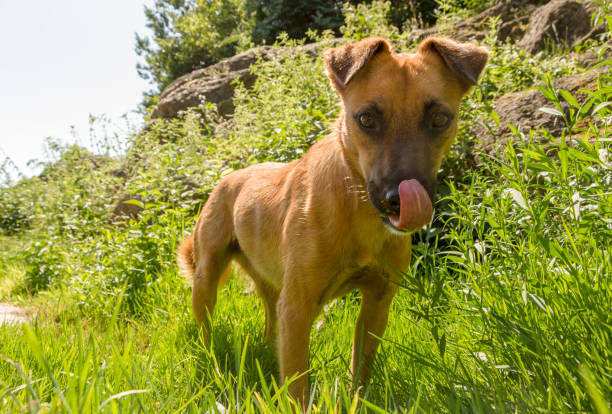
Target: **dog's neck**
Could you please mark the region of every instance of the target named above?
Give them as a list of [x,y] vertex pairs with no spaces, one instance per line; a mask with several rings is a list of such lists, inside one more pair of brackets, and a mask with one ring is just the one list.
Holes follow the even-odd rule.
[[343,159],[350,172],[348,179],[350,179],[354,185],[366,186],[366,182],[358,162],[358,151],[351,142],[346,130],[345,123],[345,113],[343,109],[337,119],[334,125],[332,134],[338,141],[340,145]]

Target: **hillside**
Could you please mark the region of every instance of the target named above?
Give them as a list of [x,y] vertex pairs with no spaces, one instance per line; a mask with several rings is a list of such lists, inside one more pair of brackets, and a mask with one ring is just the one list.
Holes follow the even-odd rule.
[[479,84],[463,102],[458,137],[439,174],[439,197],[433,222],[413,236],[413,261],[395,303],[370,385],[351,390],[349,351],[360,298],[355,292],[328,305],[311,333],[311,412],[610,412],[612,363],[612,265],[611,72],[612,9],[609,2],[531,1],[473,3],[483,6],[439,8],[434,26],[394,27],[389,24],[389,2],[343,8],[345,23],[339,33],[311,32],[301,41],[282,36],[273,44],[252,48],[169,81],[153,102],[144,129],[129,137],[126,152],[113,157],[111,149],[126,137],[104,137],[96,154],[77,146],[55,145],[41,175],[3,184],[0,196],[0,303],[27,323],[0,322],[0,405],[11,411],[89,411],[288,412],[291,403],[278,380],[274,352],[263,339],[263,307],[247,281],[237,271],[220,293],[213,325],[213,347],[204,347],[190,308],[191,287],[178,273],[174,255],[179,241],[192,231],[197,215],[217,181],[230,172],[257,162],[295,160],[328,131],[339,110],[338,99],[323,70],[322,52],[332,46],[373,35],[388,37],[397,52],[411,52],[427,36],[442,35],[487,46],[492,55]]

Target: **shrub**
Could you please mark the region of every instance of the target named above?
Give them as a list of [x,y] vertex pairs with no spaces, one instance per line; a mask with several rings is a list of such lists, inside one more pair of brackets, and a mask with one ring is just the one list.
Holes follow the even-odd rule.
[[8,189],[2,189],[2,193],[0,193],[0,234],[10,235],[14,235],[30,227],[31,222],[31,218],[29,214],[28,201],[30,201],[30,197],[20,194],[19,188],[12,188]]
[[26,277],[24,281],[24,288],[26,292],[33,294],[53,286],[57,287],[59,283],[66,279],[70,272],[69,268],[73,261],[69,257],[64,250],[64,245],[65,241],[57,234],[47,234],[43,233],[38,235],[36,240],[25,251]]
[[345,3],[342,9],[345,19],[345,25],[339,28],[345,38],[359,40],[369,36],[379,36],[387,38],[392,41],[397,40],[399,34],[398,29],[389,23],[388,18],[392,4],[389,1],[375,0],[369,4],[360,4],[354,5],[349,2]]
[[337,104],[338,98],[330,86],[329,81],[324,72],[322,57],[314,59],[305,51],[292,49],[298,43],[285,38],[278,45],[285,48],[276,59],[269,61],[260,61],[250,69],[257,72],[257,80],[250,91],[238,84],[234,100],[235,105],[234,124],[230,134],[230,139],[222,143],[227,155],[225,159],[233,159],[233,167],[243,166],[254,162],[271,161],[287,162],[300,156],[320,137],[328,132],[330,120],[334,118],[338,110]]

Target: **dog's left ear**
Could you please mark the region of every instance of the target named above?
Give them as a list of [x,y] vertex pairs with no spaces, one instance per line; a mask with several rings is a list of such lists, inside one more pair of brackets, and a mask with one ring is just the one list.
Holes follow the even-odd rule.
[[391,53],[391,46],[385,39],[376,37],[370,37],[354,43],[330,49],[325,52],[324,57],[325,66],[327,74],[334,88],[340,93],[344,91],[351,80],[357,73],[365,67],[372,57],[379,53]]
[[470,43],[461,43],[448,39],[432,37],[427,39],[420,44],[418,52],[424,54],[431,52],[437,53],[443,60],[446,65],[455,73],[466,91],[473,86],[477,84],[478,78],[485,66],[489,55],[488,50]]

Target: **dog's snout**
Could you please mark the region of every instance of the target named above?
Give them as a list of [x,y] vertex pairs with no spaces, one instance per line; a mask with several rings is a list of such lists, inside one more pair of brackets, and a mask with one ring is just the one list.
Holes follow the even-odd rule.
[[390,190],[386,193],[384,198],[381,203],[384,213],[388,215],[396,216],[400,214],[400,208],[401,204],[400,199],[399,192],[397,188],[395,188]]

